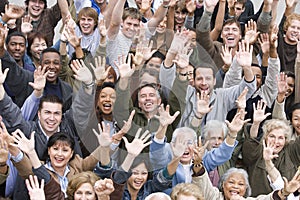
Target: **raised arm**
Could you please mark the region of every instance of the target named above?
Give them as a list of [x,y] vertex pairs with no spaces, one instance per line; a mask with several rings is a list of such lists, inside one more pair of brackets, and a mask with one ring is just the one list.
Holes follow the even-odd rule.
[[114,10],[113,8],[111,20],[107,31],[107,37],[112,40],[116,37],[120,29],[120,24],[121,26],[123,12],[124,8],[125,0],[118,0],[115,5]]
[[215,22],[215,25],[213,29],[210,33],[210,38],[214,41],[216,41],[221,33],[223,25],[224,18],[225,14],[226,0],[219,0],[219,5],[217,14]]
[[159,24],[164,18],[166,15],[167,14],[170,2],[170,0],[164,0],[162,3],[155,12],[153,16],[149,20],[147,25],[151,33],[153,33],[155,32],[156,28]]
[[253,110],[254,108],[253,115],[253,123],[250,129],[250,137],[253,138],[257,138],[258,134],[259,127],[260,123],[268,117],[272,113],[266,113],[265,115],[265,110],[267,106],[264,102],[265,101],[261,100],[257,102],[257,104],[256,106],[254,102],[253,105]]

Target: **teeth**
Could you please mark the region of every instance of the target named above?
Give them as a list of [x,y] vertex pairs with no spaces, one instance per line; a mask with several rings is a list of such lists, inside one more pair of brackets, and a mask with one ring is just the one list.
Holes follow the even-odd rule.
[[153,105],[151,104],[153,103],[147,103],[144,105],[149,106]]

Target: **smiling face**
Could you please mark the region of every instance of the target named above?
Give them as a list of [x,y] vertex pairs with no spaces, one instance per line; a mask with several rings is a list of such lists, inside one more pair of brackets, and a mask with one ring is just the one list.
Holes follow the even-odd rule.
[[224,26],[222,30],[221,37],[223,39],[223,43],[227,45],[226,46],[230,48],[234,48],[237,47],[238,43],[241,38],[241,36],[240,29],[236,23],[229,23],[225,25]]
[[294,91],[295,85],[295,79],[292,77],[287,77],[287,91],[285,96],[287,97],[291,95]]
[[47,48],[47,44],[45,40],[42,38],[35,38],[33,41],[32,46],[31,44],[30,50],[32,57],[36,60],[40,60],[40,56],[42,51]]
[[216,81],[213,75],[213,70],[209,68],[202,68],[200,67],[196,69],[195,79],[194,81],[194,85],[197,91],[200,92],[205,92],[206,94],[210,94],[213,90],[214,86],[216,83]]
[[50,158],[51,164],[55,171],[64,171],[69,161],[72,157],[73,155],[73,151],[68,143],[64,141],[60,141],[58,140],[55,144],[48,148],[48,154]]
[[96,25],[94,19],[92,17],[84,16],[85,15],[81,16],[80,21],[79,19],[79,24],[81,32],[85,35],[89,35],[93,33]]
[[62,104],[56,103],[47,102],[43,102],[42,108],[38,111],[38,116],[41,126],[42,127],[44,132],[49,136],[50,136],[57,132],[57,131],[62,119]]
[[299,20],[293,19],[295,20],[291,20],[290,26],[287,27],[286,33],[285,35],[286,37],[284,38],[286,43],[291,44],[289,45],[293,45],[297,44],[297,38],[299,38],[300,32],[300,20]]
[[97,199],[96,196],[94,189],[94,187],[89,183],[84,183],[75,191],[74,196],[74,200],[95,200]]
[[266,138],[266,144],[274,144],[275,146],[275,150],[274,148],[273,154],[277,154],[284,148],[286,141],[285,134],[286,130],[281,128],[276,128],[278,129],[274,129],[270,132],[269,133]]
[[61,62],[60,61],[60,56],[58,53],[54,52],[46,52],[42,54],[41,66],[46,68],[46,71],[50,71],[47,76],[46,78],[48,82],[53,83],[55,83],[57,80],[58,74],[59,76]]
[[246,182],[243,175],[240,173],[234,172],[236,173],[232,173],[223,183],[223,187],[224,195],[225,199],[229,200],[232,196],[237,195],[241,196],[243,197],[245,195],[247,187],[246,184]]
[[16,62],[18,62],[23,59],[25,52],[26,46],[26,42],[24,37],[20,36],[12,36],[9,41],[7,45],[7,50],[11,56],[15,59]]
[[157,109],[161,102],[161,98],[159,96],[158,98],[157,90],[152,87],[148,86],[144,86],[139,92],[138,97],[139,108],[140,107],[142,111],[146,113],[146,114],[149,113],[157,112]]
[[46,5],[45,4],[43,0],[29,0],[27,7],[28,9],[28,14],[31,16],[34,21],[38,20]]
[[140,21],[137,19],[135,19],[129,16],[129,17],[126,18],[122,23],[122,32],[126,37],[131,39],[135,36],[138,31],[140,27]]
[[291,118],[293,129],[294,127],[297,136],[299,136],[300,134],[300,109],[297,109],[293,111],[292,114],[292,120]]
[[208,139],[209,143],[207,147],[207,148],[209,151],[213,149],[214,148],[218,148],[224,140],[224,134],[222,130],[220,132],[220,130],[218,131],[209,131],[208,134]]
[[146,182],[148,177],[148,171],[145,164],[143,163],[140,164],[136,166],[136,167],[132,169],[132,174],[127,181],[127,186],[129,191],[139,191]]
[[99,95],[98,104],[99,109],[103,112],[102,113],[107,115],[112,113],[116,99],[116,93],[114,89],[110,87],[106,87],[102,89]]
[[186,142],[187,145],[183,155],[181,156],[180,163],[184,165],[188,165],[190,164],[193,157],[193,149],[195,146],[196,141],[195,140],[195,135],[189,132],[179,132],[176,138],[181,135],[181,137],[183,133],[185,137],[184,138]]

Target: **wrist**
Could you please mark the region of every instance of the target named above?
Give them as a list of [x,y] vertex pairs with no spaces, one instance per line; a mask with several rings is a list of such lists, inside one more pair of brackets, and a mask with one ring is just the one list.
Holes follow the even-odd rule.
[[88,84],[84,82],[82,82],[84,88],[88,89],[93,88],[95,84],[94,83],[93,81],[89,83]]
[[282,188],[280,191],[280,192],[286,199],[287,195],[288,197],[290,193],[285,190],[285,188]]
[[169,5],[164,5],[163,3],[163,8],[164,8],[168,9],[169,7]]
[[203,115],[199,113],[197,114],[195,113],[194,117],[199,120],[202,120],[203,116]]
[[4,163],[0,163],[0,168],[8,166],[7,165],[5,161]]
[[237,133],[228,132],[227,135],[228,137],[235,140],[237,137]]

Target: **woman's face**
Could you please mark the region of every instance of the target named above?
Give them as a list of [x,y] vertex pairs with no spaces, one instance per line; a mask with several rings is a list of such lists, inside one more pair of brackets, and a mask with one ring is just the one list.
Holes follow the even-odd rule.
[[269,143],[275,145],[275,147],[273,153],[273,154],[277,154],[282,150],[284,146],[286,141],[285,136],[285,129],[275,129],[270,132],[269,133],[266,138],[266,141],[267,145]]
[[132,169],[132,174],[129,178],[127,182],[127,185],[130,190],[139,191],[146,182],[148,177],[148,171],[145,164],[143,163],[139,164],[139,165]]
[[167,23],[167,17],[165,17],[163,21],[160,22],[156,29],[156,32],[160,33],[164,33],[166,31]]
[[294,78],[290,77],[287,77],[287,88],[286,97],[290,96],[294,91],[295,83],[295,82]]
[[31,53],[33,58],[37,60],[40,60],[40,56],[42,51],[47,48],[47,44],[45,40],[42,38],[35,38],[33,41],[32,46],[31,44],[30,51]]
[[49,155],[52,167],[56,170],[59,169],[64,169],[67,165],[73,154],[73,150],[71,149],[70,145],[65,142],[61,141],[57,141],[54,145],[48,148],[48,155]]
[[299,136],[300,134],[300,109],[297,109],[293,111],[292,114],[292,125],[296,132],[297,136]]
[[243,196],[245,195],[247,187],[246,182],[243,175],[239,173],[235,172],[230,175],[226,181],[224,181],[223,186],[224,196],[226,200],[230,200],[232,196],[237,195],[244,197]]
[[93,186],[89,183],[83,183],[74,193],[74,200],[96,200],[96,197]]
[[106,87],[102,89],[99,95],[98,104],[99,109],[105,114],[111,114],[113,110],[114,105],[116,100],[116,93],[114,89],[109,87]]

